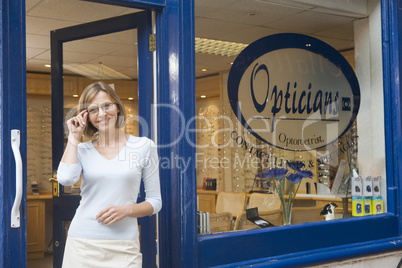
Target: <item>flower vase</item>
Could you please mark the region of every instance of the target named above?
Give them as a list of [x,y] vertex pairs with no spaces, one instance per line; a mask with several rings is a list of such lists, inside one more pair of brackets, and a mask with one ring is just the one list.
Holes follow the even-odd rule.
[[283,216],[283,225],[290,225],[291,223],[291,218],[292,212],[293,202],[289,202],[287,199],[283,204],[282,202]]
[[307,169],[301,170],[304,168],[305,164],[299,161],[287,161],[287,166],[294,172],[288,173],[289,169],[288,168],[278,167],[272,168],[257,175],[260,178],[275,178],[276,180],[275,187],[276,185],[276,192],[278,195],[282,204],[284,225],[291,225],[291,216],[293,204],[294,200],[303,178],[313,178],[313,173]]
[[278,181],[277,188],[277,192],[280,198],[281,204],[282,204],[283,216],[283,225],[290,225],[291,223],[291,218],[293,203],[297,190],[298,187],[294,184],[288,181],[288,180],[284,178],[279,180]]

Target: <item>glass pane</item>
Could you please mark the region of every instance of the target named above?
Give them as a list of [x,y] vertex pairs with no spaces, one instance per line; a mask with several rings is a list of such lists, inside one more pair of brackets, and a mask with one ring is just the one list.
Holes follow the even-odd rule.
[[[123,129],[126,133],[138,136],[138,111],[137,74],[137,29],[124,31],[65,43],[63,47],[64,62],[63,66],[64,70],[64,107],[65,121],[76,115],[76,111],[79,99],[85,87],[94,82],[99,81],[105,81],[114,88],[117,94],[125,106],[126,114],[126,120]],[[73,194],[80,194],[81,178],[76,184],[64,187],[64,193]],[[68,131],[66,123],[64,124],[65,146],[66,146]],[[81,142],[89,141],[96,137],[96,134],[91,138],[83,136]]]
[[36,195],[46,192],[52,192],[52,184],[48,181],[52,176],[52,148],[51,125],[51,121],[50,100],[42,97],[31,97],[27,99],[27,188],[28,186],[27,192]]
[[[200,234],[251,229],[288,224],[300,224],[311,221],[340,220],[344,218],[363,216],[367,217],[387,211],[386,198],[385,145],[384,141],[381,37],[380,0],[369,3],[349,3],[345,6],[328,5],[329,1],[322,1],[314,7],[295,6],[290,3],[280,5],[267,1],[245,1],[208,3],[208,6],[196,1],[196,60],[197,176]],[[252,78],[261,80],[264,86],[237,97],[240,113],[233,108],[233,95],[229,96],[230,71],[240,65],[250,73],[255,71],[240,61],[247,61],[262,64],[257,51],[254,56],[236,59],[241,51],[254,42],[267,36],[289,32],[301,34],[323,41],[341,54],[351,71],[355,73],[361,91],[352,98],[339,98],[325,92],[324,86],[315,91],[314,87],[324,76],[337,77],[333,69],[331,76],[323,72],[327,63],[319,62],[307,60],[290,63],[296,54],[289,50],[274,59],[270,57],[265,78],[260,71]],[[314,108],[320,98],[324,93],[325,109],[329,105],[337,111],[347,111],[353,107],[358,107],[357,117],[333,139],[334,131],[340,131],[342,120],[335,116],[336,123],[331,122],[324,128],[310,118],[297,121],[288,115],[280,117],[276,122],[271,124],[272,117],[263,118],[256,104],[267,105],[272,110],[280,108],[269,103],[273,101],[283,109],[296,109],[294,113],[303,113],[297,107],[302,101]],[[247,121],[250,128],[246,129],[239,119],[248,115],[260,120],[260,130],[279,134],[269,141],[252,127],[253,121]],[[242,77],[237,88],[249,87],[251,82]],[[284,126],[278,121],[291,120],[293,125]],[[313,74],[317,74],[316,80],[303,84]],[[308,133],[314,133],[298,138],[297,133]],[[270,223],[258,222],[259,217]],[[341,86],[340,93],[347,86]],[[309,49],[297,48],[304,51]]]

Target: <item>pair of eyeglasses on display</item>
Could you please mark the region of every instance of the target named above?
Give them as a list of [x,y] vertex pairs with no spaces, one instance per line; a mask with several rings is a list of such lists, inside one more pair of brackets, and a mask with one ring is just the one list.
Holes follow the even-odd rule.
[[116,107],[115,103],[106,103],[98,107],[88,107],[88,111],[89,115],[97,115],[99,113],[99,109],[101,109],[105,112],[109,111],[113,111],[117,108]]

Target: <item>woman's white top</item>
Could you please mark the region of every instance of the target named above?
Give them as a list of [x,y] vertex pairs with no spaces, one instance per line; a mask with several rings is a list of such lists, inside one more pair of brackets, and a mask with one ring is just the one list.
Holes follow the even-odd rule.
[[110,205],[121,206],[119,205],[136,204],[140,189],[141,177],[143,181],[146,195],[145,200],[152,205],[154,214],[159,212],[162,206],[160,190],[158,156],[156,147],[153,141],[147,138],[130,136],[126,144],[114,158],[109,160],[105,158],[96,150],[91,141],[84,143],[78,144],[78,163],[74,164],[67,164],[60,162],[58,169],[57,176],[58,182],[65,186],[69,186],[77,182],[82,174],[81,191],[81,201],[69,228],[68,235],[74,237],[96,239],[130,239],[139,237],[137,218],[131,217],[127,217],[120,221],[108,226],[98,222],[95,217],[100,211]]

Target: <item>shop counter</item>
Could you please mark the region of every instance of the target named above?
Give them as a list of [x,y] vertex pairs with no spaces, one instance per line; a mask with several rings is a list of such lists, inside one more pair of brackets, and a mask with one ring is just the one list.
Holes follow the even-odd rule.
[[[345,195],[330,195],[308,194],[297,194],[294,203],[294,207],[323,207],[329,203],[334,203],[338,206],[336,210],[339,213],[343,212],[343,203],[346,201],[348,205],[348,211],[351,211],[351,202],[350,197],[345,200]],[[216,191],[197,189],[198,203],[198,210],[204,212],[215,213],[216,204],[217,196],[220,193]]]

